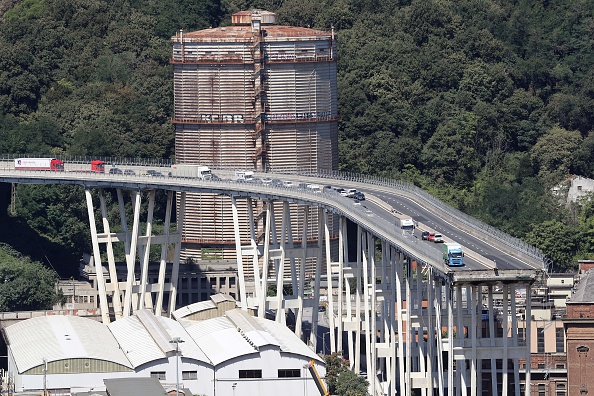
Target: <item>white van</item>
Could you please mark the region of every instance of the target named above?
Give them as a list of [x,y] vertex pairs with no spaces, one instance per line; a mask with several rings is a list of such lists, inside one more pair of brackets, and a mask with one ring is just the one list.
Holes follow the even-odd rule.
[[346,196],[350,198],[354,198],[354,197],[357,192],[357,190],[355,189],[348,189],[346,195]]

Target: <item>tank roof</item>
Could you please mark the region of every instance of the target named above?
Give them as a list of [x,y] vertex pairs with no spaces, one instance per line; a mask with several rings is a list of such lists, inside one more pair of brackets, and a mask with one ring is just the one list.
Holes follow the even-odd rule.
[[[211,41],[227,41],[231,42],[239,40],[244,41],[251,41],[254,36],[251,26],[242,26],[240,25],[206,29],[192,32],[183,33],[183,42],[202,41],[208,42]],[[274,41],[280,39],[294,39],[304,38],[313,39],[311,38],[327,39],[331,36],[330,32],[308,28],[288,26],[263,26],[262,29],[265,33],[264,41]],[[176,36],[172,37],[172,41],[177,42],[181,41],[181,36],[178,32]]]
[[251,25],[252,20],[259,20],[262,25],[271,25],[277,23],[277,16],[275,13],[268,11],[255,9],[257,10],[243,11],[237,12],[232,15],[232,25]]

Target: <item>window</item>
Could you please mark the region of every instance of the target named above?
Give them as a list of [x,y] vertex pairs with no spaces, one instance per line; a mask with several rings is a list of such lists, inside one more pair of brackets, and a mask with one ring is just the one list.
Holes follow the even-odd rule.
[[543,363],[538,363],[538,369],[545,369],[545,364]]
[[540,353],[544,353],[545,351],[545,346],[544,329],[540,328],[538,328],[537,331],[537,352]]
[[566,396],[566,385],[562,383],[558,383],[556,386],[556,396]]
[[523,346],[527,345],[526,344],[526,329],[524,328],[519,328],[517,329],[518,335],[518,345]]
[[564,352],[565,348],[564,339],[564,329],[562,328],[557,328],[555,329],[556,339],[556,352]]
[[262,378],[262,370],[239,370],[239,377],[240,379],[251,378]]
[[281,378],[299,378],[301,373],[301,369],[278,369],[278,377]]
[[229,280],[229,285],[231,286],[235,286],[236,281],[235,278],[236,277],[230,277]]
[[182,380],[197,380],[197,371],[182,371]]
[[150,372],[150,376],[151,378],[155,378],[162,381],[166,380],[166,373],[163,371],[156,371],[154,372]]
[[544,384],[538,384],[538,396],[546,396],[546,385]]
[[214,287],[216,287],[217,283],[217,278],[215,277],[211,277],[210,280],[210,285]]
[[181,289],[187,289],[188,287],[188,279],[184,277],[182,277],[181,282]]
[[224,277],[220,277],[219,280],[221,286],[225,286],[226,284],[226,278]]
[[555,368],[558,369],[564,369],[565,367],[565,365],[563,364],[556,364]]

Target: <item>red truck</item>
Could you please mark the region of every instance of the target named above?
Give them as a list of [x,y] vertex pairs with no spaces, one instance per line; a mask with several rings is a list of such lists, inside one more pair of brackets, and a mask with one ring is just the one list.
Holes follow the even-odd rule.
[[73,170],[73,172],[80,172],[101,173],[105,173],[105,165],[103,161],[99,160],[92,160],[91,163],[91,168],[89,169],[83,169]]
[[59,171],[64,171],[64,165],[63,161],[58,159],[52,158],[18,158],[14,160],[15,170],[36,170]]
[[[18,158],[14,160],[15,170],[24,170],[47,171],[64,171],[64,162],[61,160],[53,158]],[[93,160],[90,165],[90,169],[82,170],[75,170],[75,172],[80,172],[105,173],[105,165],[103,161],[99,160]]]

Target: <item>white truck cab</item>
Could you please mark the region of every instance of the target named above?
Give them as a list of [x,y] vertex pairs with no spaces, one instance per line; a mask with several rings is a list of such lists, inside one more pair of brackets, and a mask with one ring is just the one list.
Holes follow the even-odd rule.
[[253,171],[241,170],[237,170],[239,171],[235,171],[235,179],[237,180],[252,181],[254,178],[254,173]]

